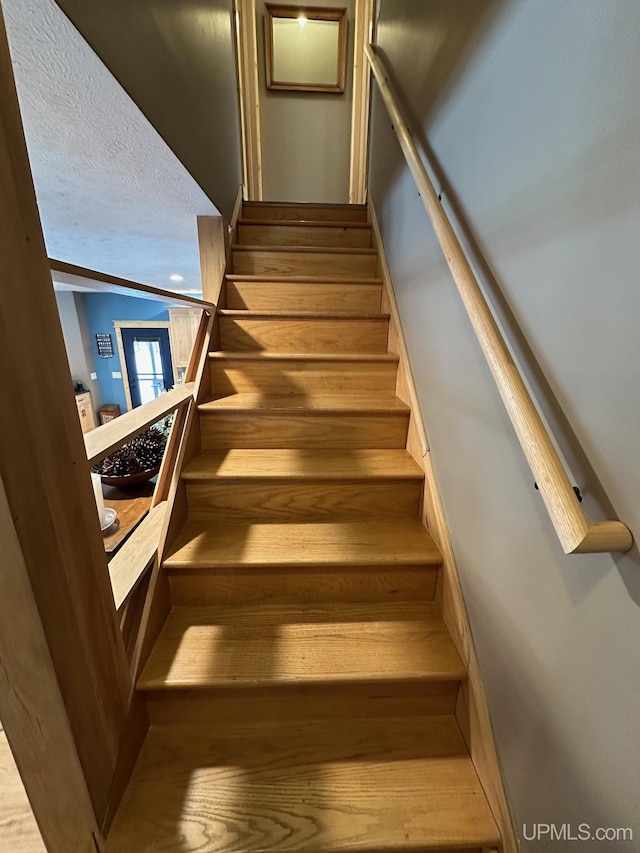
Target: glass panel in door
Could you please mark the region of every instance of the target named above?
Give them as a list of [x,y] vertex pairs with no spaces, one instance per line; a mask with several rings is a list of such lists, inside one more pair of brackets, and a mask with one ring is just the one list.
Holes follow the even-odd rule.
[[135,370],[138,380],[140,399],[141,404],[147,403],[156,398],[165,391],[163,368],[161,357],[160,340],[147,338],[141,339],[134,337],[133,342],[133,348],[135,364]]

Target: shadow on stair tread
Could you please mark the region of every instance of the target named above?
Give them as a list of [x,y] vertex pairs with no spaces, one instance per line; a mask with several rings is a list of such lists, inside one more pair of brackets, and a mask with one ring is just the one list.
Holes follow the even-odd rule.
[[228,411],[257,411],[268,413],[273,411],[296,412],[301,414],[307,411],[311,413],[328,412],[372,414],[378,412],[392,412],[408,414],[411,409],[393,393],[365,394],[321,394],[317,395],[283,394],[278,395],[241,392],[218,397],[200,404],[197,409],[203,414],[211,414],[221,410]]
[[405,449],[355,449],[351,450],[306,448],[300,449],[232,449],[201,451],[186,467],[182,474],[183,479],[196,480],[218,478],[231,481],[236,479],[315,480],[338,480],[358,478],[374,479],[381,478],[406,479],[423,479],[424,473]]
[[[206,390],[197,409],[197,443],[182,476],[182,515],[163,562],[173,606],[139,679],[152,725],[107,844],[107,853],[483,853],[500,846],[500,837],[456,720],[467,672],[434,601],[441,555],[421,519],[423,468],[406,451],[411,409],[396,394],[400,358],[389,350],[387,304],[377,251],[366,244],[371,232],[366,206],[244,203],[226,287],[217,322],[216,351],[209,353]],[[356,503],[368,520],[345,520],[340,513],[355,512]],[[301,517],[311,508],[327,520]]]
[[310,722],[267,726],[248,724],[224,726],[220,731],[178,727],[152,727],[109,841],[108,853],[172,853],[203,850],[224,853],[293,851],[300,853],[433,851],[468,851],[499,843],[497,831],[453,716],[410,719],[364,719]]
[[246,566],[329,566],[338,570],[343,566],[401,565],[439,565],[443,559],[426,529],[417,518],[404,521],[389,521],[285,524],[270,523],[232,524],[221,522],[205,524],[187,523],[183,528],[164,563],[168,569],[183,566],[239,567]]
[[400,692],[404,683],[464,680],[466,672],[435,605],[429,602],[359,602],[299,606],[278,604],[242,606],[173,607],[137,685],[144,690],[266,685],[277,691],[281,686],[342,683],[397,684]]

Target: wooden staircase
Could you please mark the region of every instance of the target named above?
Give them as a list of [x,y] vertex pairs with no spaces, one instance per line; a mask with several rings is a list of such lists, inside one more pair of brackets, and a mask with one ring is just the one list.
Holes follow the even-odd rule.
[[365,207],[245,203],[218,323],[218,349],[210,354],[210,398],[200,403],[195,431],[200,448],[182,472],[189,515],[162,565],[170,586],[172,608],[137,685],[147,700],[151,728],[107,842],[108,853],[244,853],[280,851],[316,853],[429,851],[478,853],[500,847],[500,837],[454,715],[458,690],[467,675],[434,601],[440,555],[420,518],[423,472],[405,449],[410,409],[395,396],[398,356],[387,351],[389,315],[381,312],[382,283]]

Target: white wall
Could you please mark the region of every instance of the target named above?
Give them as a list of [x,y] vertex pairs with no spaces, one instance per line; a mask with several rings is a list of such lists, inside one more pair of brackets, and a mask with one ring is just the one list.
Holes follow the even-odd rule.
[[[614,511],[640,538],[640,97],[640,7],[635,0],[457,0],[419,4],[405,0],[382,0],[378,39],[422,140],[428,139],[443,177],[445,208],[458,214],[467,244],[475,248],[479,274],[581,487],[591,516]],[[375,94],[370,185],[382,225],[419,392],[463,582],[509,794],[519,830],[534,823],[590,823],[592,827],[633,827],[633,843],[524,842],[525,851],[640,851],[640,664],[640,556],[636,547],[628,556],[563,556],[561,550],[439,250],[381,102]]]
[[56,299],[70,370],[70,376],[73,383],[82,382],[86,390],[91,392],[93,408],[96,412],[101,404],[99,385],[97,381],[91,379],[91,374],[96,371],[83,295],[72,291],[56,291]]
[[270,91],[266,88],[264,49],[264,13],[265,0],[256,0],[258,47],[259,95],[261,115],[264,200],[272,201],[288,201],[342,203],[348,202],[351,127],[354,14],[355,0],[322,0],[321,6],[347,8],[348,29],[347,72],[345,92],[340,94]]

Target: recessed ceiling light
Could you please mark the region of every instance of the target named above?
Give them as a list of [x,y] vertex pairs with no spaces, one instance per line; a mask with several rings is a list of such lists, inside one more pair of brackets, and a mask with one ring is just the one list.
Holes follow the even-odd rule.
[[184,277],[178,274],[173,274],[169,276],[170,280],[176,282],[180,282],[184,280]]
[[303,28],[307,25],[308,21],[308,19],[304,16],[299,16],[297,19],[299,26]]

